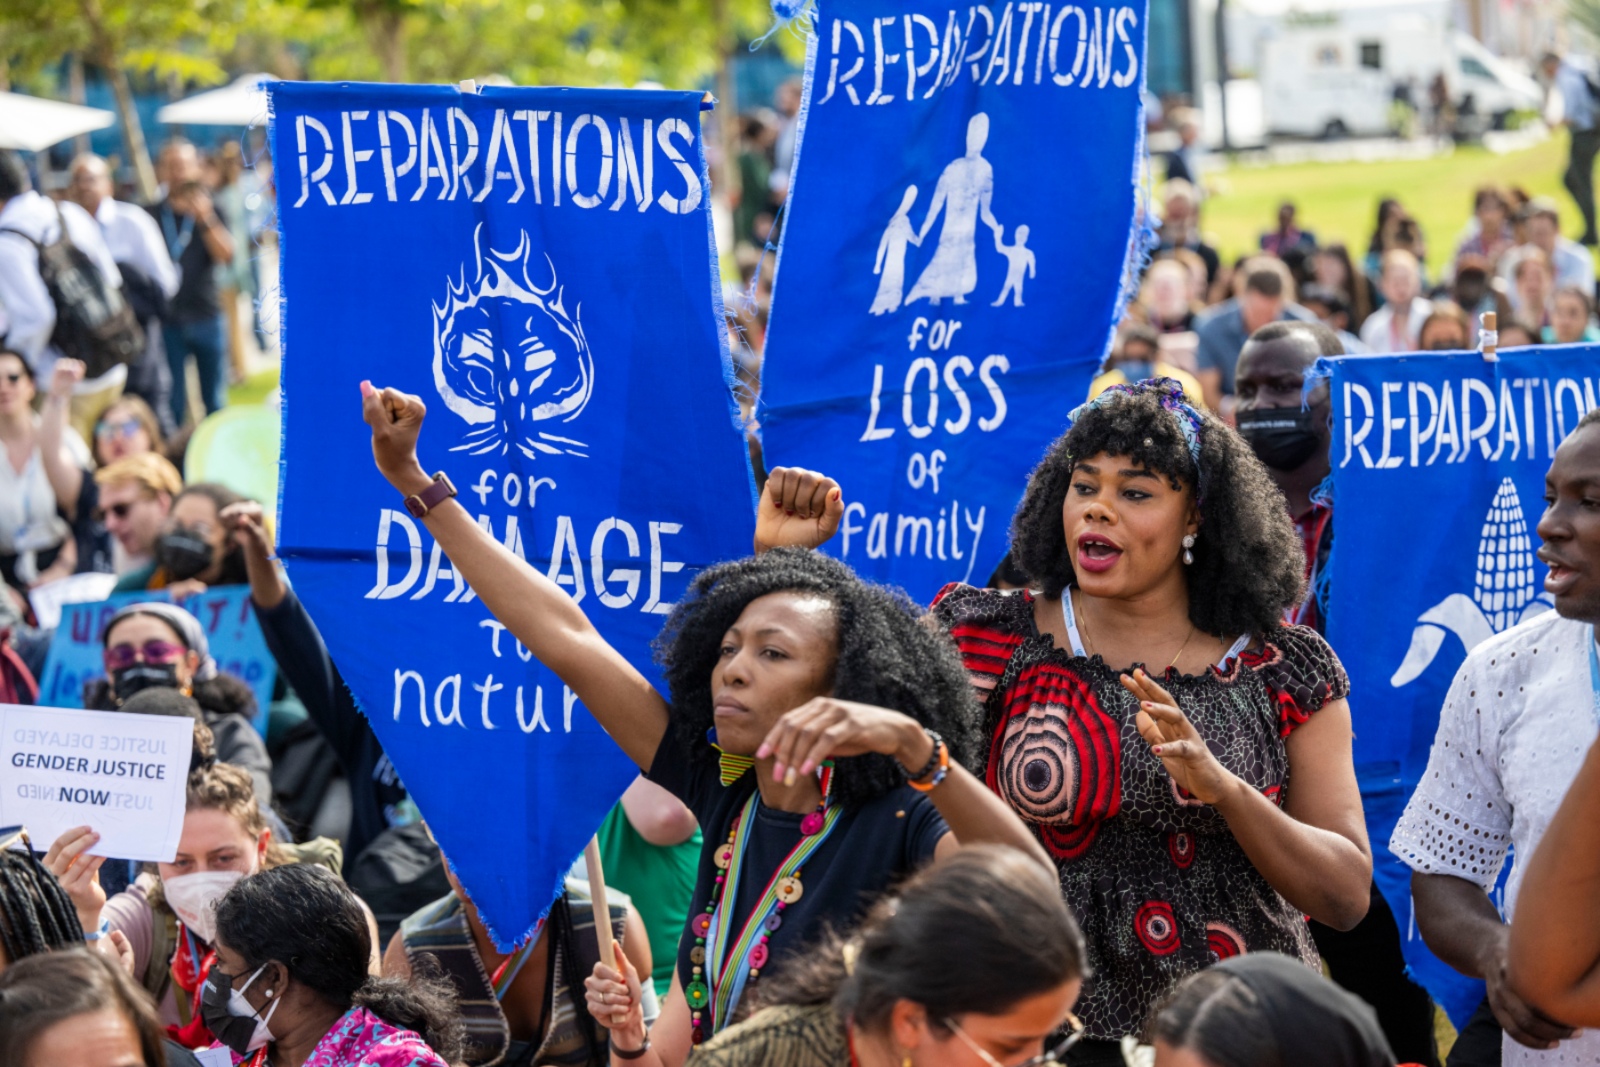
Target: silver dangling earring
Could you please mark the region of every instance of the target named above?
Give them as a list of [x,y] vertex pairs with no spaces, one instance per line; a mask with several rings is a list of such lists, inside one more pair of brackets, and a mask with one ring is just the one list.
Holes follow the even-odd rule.
[[1182,544],[1184,549],[1183,556],[1183,562],[1187,565],[1192,565],[1194,561],[1192,550],[1197,538],[1192,534],[1187,534],[1182,540]]

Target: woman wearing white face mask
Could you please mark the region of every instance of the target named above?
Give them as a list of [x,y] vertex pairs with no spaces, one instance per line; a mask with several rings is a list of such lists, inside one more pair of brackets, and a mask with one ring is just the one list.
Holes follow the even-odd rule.
[[234,1063],[254,1067],[438,1067],[461,1059],[462,1030],[453,989],[446,980],[415,975],[409,980],[373,977],[366,968],[374,943],[359,901],[344,883],[323,868],[290,864],[237,882],[216,907],[216,963],[202,990],[201,1013],[221,1045],[232,1051]]
[[[190,774],[183,830],[173,862],[155,864],[159,875],[142,874],[129,889],[108,900],[97,879],[102,858],[85,854],[100,838],[89,826],[64,833],[47,852],[46,863],[71,897],[88,937],[120,931],[131,945],[134,959],[133,974],[154,997],[171,1038],[188,1048],[206,1047],[214,1038],[199,1013],[199,993],[215,959],[215,904],[241,877],[298,859],[337,864],[341,858],[337,844],[325,841],[324,847],[299,846],[300,857],[273,842],[246,771],[217,762],[199,768]],[[109,952],[109,939],[92,939],[93,946]]]

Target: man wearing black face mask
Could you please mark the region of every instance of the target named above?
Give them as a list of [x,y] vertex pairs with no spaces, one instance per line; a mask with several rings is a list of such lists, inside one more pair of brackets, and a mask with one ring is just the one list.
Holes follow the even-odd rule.
[[[1314,499],[1316,489],[1330,473],[1331,403],[1327,381],[1319,382],[1303,400],[1306,374],[1320,357],[1346,354],[1338,335],[1321,323],[1281,321],[1257,329],[1241,349],[1236,368],[1236,426],[1283,493],[1291,515],[1303,539],[1307,560],[1307,595],[1285,620],[1325,631],[1325,622],[1318,609],[1317,586],[1324,575],[1333,536],[1332,507]],[[1406,976],[1398,928],[1391,910],[1374,884],[1368,914],[1355,928],[1345,933],[1312,921],[1310,925],[1314,940],[1335,981],[1373,1006],[1398,1061],[1435,1066],[1439,1063],[1433,1028],[1433,1005],[1427,993]]]

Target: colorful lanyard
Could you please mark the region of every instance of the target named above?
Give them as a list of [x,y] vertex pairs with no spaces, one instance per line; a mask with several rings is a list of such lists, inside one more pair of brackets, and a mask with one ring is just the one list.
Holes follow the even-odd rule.
[[[730,950],[728,946],[732,914],[737,905],[738,886],[755,820],[754,813],[759,793],[752,793],[741,814],[719,906],[713,915],[706,939],[709,948],[707,970],[712,990],[712,1030],[719,1030],[731,1021],[753,967],[758,969],[766,963],[765,945],[756,946],[757,941],[768,928],[769,919],[776,916],[781,898],[780,884],[791,878],[830,835],[842,813],[842,807],[829,804],[820,831],[804,836],[772,875]],[[731,960],[733,970],[731,977],[725,977],[725,968]]]
[[541,931],[537,931],[500,963],[491,977],[491,985],[497,1000],[503,1000],[506,992],[515,980],[532,952]]

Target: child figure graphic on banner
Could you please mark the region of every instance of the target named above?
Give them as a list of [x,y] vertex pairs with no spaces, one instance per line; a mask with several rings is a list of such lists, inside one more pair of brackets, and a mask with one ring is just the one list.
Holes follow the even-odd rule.
[[878,246],[874,272],[880,275],[880,282],[870,312],[875,316],[900,309],[904,288],[905,272],[904,263],[908,244],[921,246],[921,237],[914,229],[909,219],[909,212],[918,195],[917,186],[911,185],[906,188],[900,205],[885,230]]
[[999,296],[990,306],[998,307],[1003,305],[1009,294],[1013,299],[1013,306],[1024,307],[1022,297],[1024,274],[1029,278],[1036,277],[1036,259],[1033,252],[1025,245],[1030,232],[1028,225],[1020,225],[1015,229],[1013,245],[1004,245],[1003,232],[997,232],[995,238],[996,250],[1007,258],[1008,268],[1004,285]]
[[994,233],[998,244],[1005,230],[991,210],[994,182],[992,165],[981,155],[989,134],[989,119],[985,113],[977,113],[968,122],[965,155],[947,165],[939,177],[928,212],[918,236],[919,244],[943,210],[943,222],[935,255],[924,269],[905,302],[927,299],[935,306],[947,296],[960,306],[977,286],[976,227],[979,215]]

